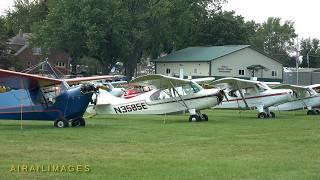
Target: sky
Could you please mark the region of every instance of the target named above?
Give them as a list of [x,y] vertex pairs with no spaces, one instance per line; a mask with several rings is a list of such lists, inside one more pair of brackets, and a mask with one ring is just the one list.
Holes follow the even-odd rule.
[[[287,20],[291,20],[295,22],[295,26],[296,32],[299,36],[299,38],[320,38],[320,22],[318,16],[319,16],[320,2],[319,0],[280,0],[228,0],[228,3],[224,7],[225,10],[233,10],[239,15],[245,17],[245,20],[253,20],[260,23],[266,21],[268,17],[280,17],[283,21]],[[0,15],[4,15],[4,10],[13,5],[13,0],[0,0]]]

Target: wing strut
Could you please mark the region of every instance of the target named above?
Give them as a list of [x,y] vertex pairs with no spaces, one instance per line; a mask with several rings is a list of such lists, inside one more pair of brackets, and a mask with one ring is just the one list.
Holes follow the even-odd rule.
[[178,95],[180,99],[183,103],[185,107],[189,110],[189,108],[182,97],[181,96],[174,87],[173,83],[169,80],[170,84],[174,90]]
[[239,82],[237,80],[236,84],[239,92],[243,101],[244,101],[246,108],[246,109],[250,109],[248,105],[246,100],[245,99],[243,94],[240,88]]

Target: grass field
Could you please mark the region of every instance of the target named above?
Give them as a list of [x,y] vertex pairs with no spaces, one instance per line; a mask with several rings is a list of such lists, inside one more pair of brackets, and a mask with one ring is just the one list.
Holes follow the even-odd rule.
[[[0,179],[36,179],[162,179],[273,179],[320,179],[320,116],[305,116],[306,111],[277,113],[277,119],[262,120],[256,119],[256,112],[244,112],[240,114],[236,111],[208,110],[209,122],[193,123],[187,122],[188,116],[179,115],[168,116],[97,116],[87,120],[87,126],[83,128],[69,128],[61,129],[53,128],[52,122],[46,122],[36,121],[24,122],[24,129],[20,130],[19,121],[0,121]],[[19,165],[37,166],[57,165],[61,166],[88,165],[91,172],[10,172],[11,166],[17,167]]]

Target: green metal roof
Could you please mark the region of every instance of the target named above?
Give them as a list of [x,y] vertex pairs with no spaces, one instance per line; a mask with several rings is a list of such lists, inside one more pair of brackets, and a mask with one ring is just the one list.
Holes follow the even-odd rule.
[[187,61],[191,62],[198,61],[210,61],[224,56],[240,50],[248,47],[251,45],[227,45],[225,46],[221,46],[201,47],[190,47],[177,51],[174,52],[163,57],[153,60],[151,61],[158,62],[174,62]]

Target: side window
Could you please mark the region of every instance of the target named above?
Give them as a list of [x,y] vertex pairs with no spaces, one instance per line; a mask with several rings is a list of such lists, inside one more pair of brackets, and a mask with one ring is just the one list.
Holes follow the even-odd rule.
[[170,68],[167,68],[166,71],[167,74],[170,74],[171,72]]
[[228,91],[228,95],[231,97],[238,97],[237,94],[237,90],[233,90],[229,92]]
[[272,77],[277,77],[278,75],[277,76],[277,71],[272,71]]

